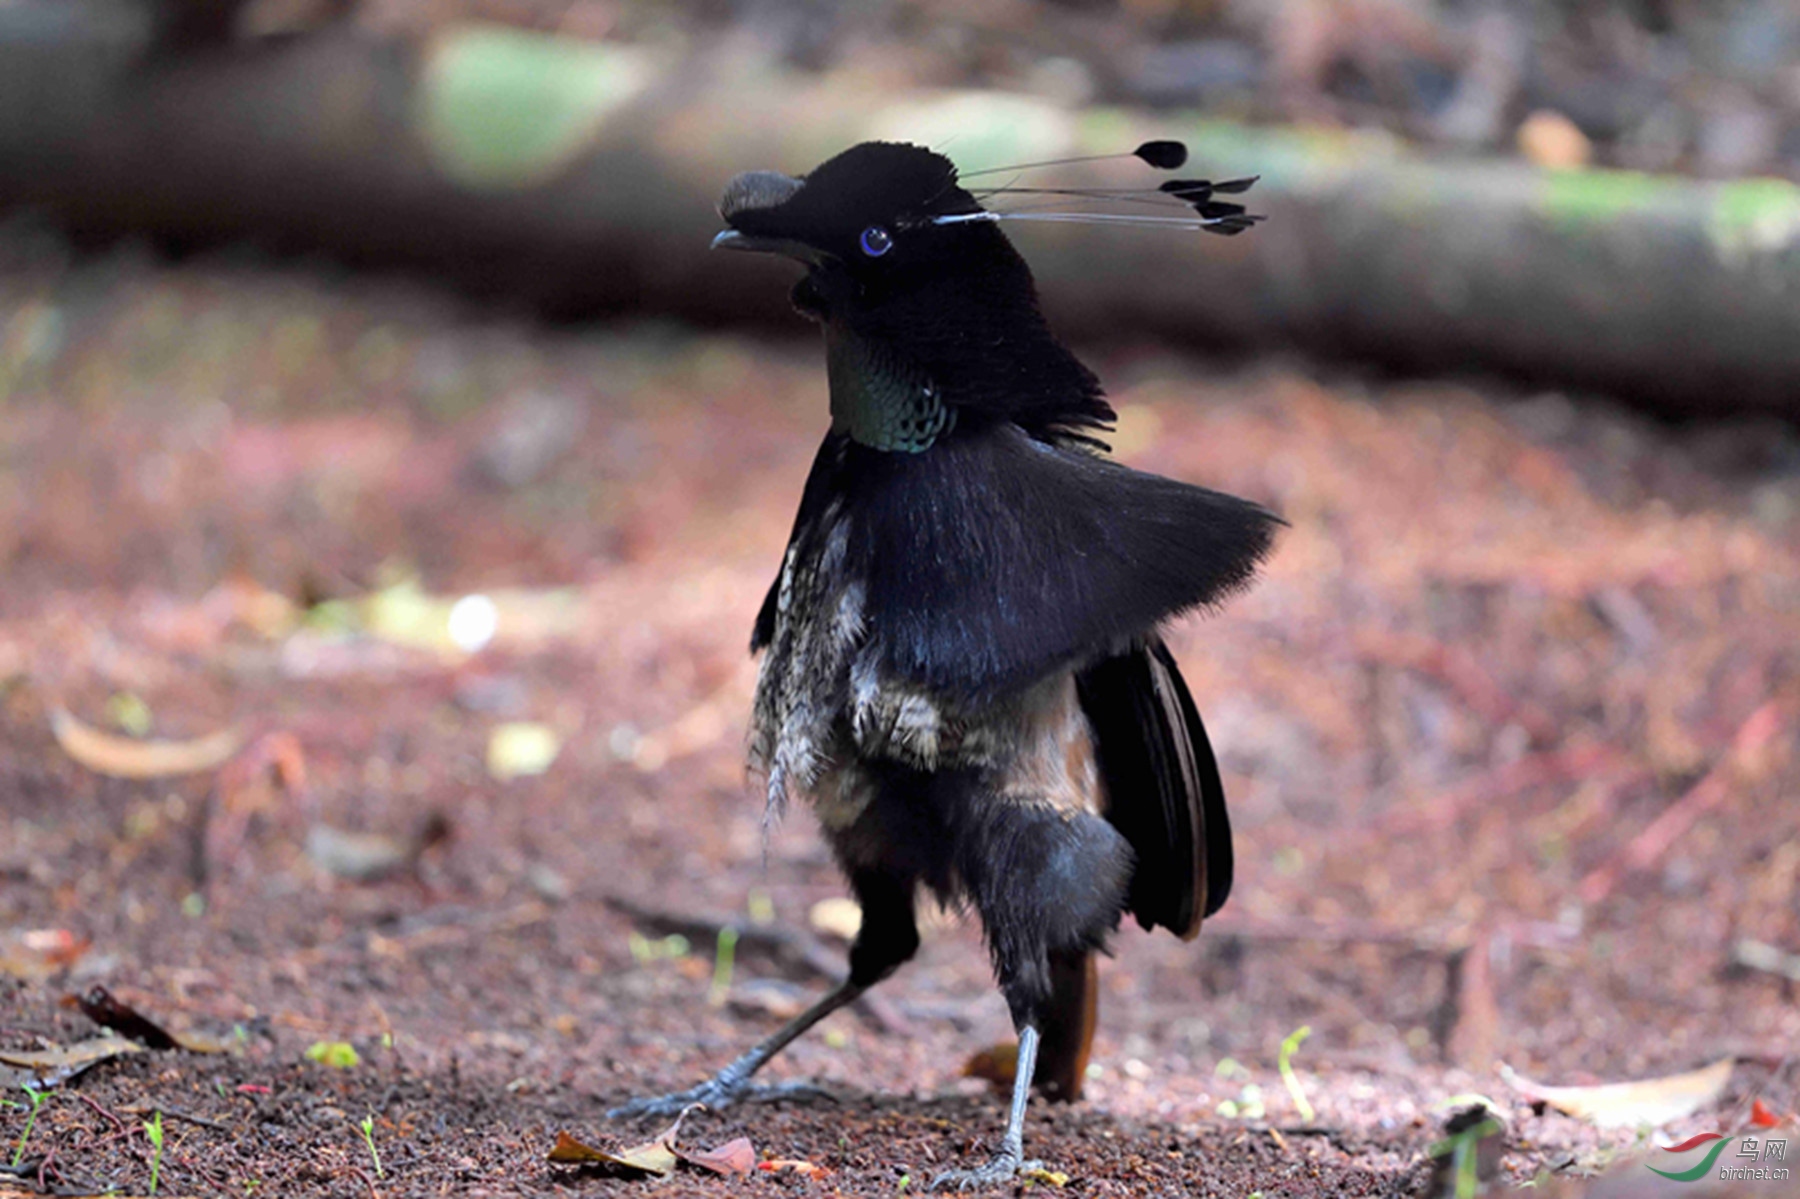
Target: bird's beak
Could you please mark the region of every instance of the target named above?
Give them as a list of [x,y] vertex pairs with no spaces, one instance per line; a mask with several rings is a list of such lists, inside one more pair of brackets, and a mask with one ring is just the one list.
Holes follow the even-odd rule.
[[[766,213],[779,207],[793,197],[803,186],[803,181],[774,171],[748,171],[729,180],[719,204],[719,212],[728,224],[735,225],[740,216]],[[818,264],[820,251],[797,240],[775,236],[762,236],[746,233],[738,228],[727,228],[716,235],[711,244],[712,248],[781,254],[809,264]]]
[[735,229],[728,228],[719,232],[711,242],[711,249],[722,249],[757,252],[778,252],[784,243],[776,239],[758,238],[743,233]]
[[817,265],[823,256],[820,251],[802,242],[789,239],[758,237],[745,234],[735,229],[728,228],[718,233],[711,242],[711,248],[719,249],[780,254],[811,265]]

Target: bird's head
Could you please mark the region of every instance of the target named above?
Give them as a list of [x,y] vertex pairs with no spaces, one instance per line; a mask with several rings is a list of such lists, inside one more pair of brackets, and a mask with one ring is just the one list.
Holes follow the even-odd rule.
[[[728,227],[712,241],[715,248],[770,252],[796,259],[809,268],[794,296],[798,307],[817,318],[853,319],[854,312],[945,287],[947,281],[979,272],[991,280],[1014,279],[1018,302],[1034,309],[1028,273],[1000,230],[980,218],[984,208],[958,183],[956,166],[944,155],[910,144],[869,142],[851,147],[799,178],[767,170],[744,172],[728,182],[718,208]],[[986,289],[985,303],[1004,302],[1005,296]]]
[[[799,178],[767,170],[742,173],[728,182],[718,208],[727,226],[714,240],[714,247],[782,254],[805,264],[807,272],[792,294],[797,309],[826,325],[835,378],[860,378],[872,370],[879,382],[861,388],[874,394],[924,394],[961,414],[965,429],[974,414],[1001,415],[1032,431],[1073,432],[1104,427],[1113,418],[1096,379],[1051,333],[1039,308],[1031,272],[998,226],[1004,221],[1065,221],[1237,234],[1261,219],[1219,196],[1241,194],[1254,180],[1173,179],[1149,188],[997,186],[966,187],[948,157],[911,144],[867,142],[849,148]],[[1020,173],[1103,158],[1135,158],[1157,170],[1172,171],[1186,163],[1187,150],[1179,141],[1149,141],[1125,155],[1089,156],[969,172],[968,177]],[[1129,212],[1090,212],[1088,204],[1131,207]],[[1013,210],[988,209],[989,200],[1014,203]],[[894,415],[882,408],[870,420],[881,425]],[[1043,211],[1047,199],[1075,211]],[[834,403],[849,402],[834,382]]]

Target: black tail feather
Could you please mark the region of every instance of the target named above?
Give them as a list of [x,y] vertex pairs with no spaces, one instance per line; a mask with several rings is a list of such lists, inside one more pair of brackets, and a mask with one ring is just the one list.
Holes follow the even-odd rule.
[[1211,748],[1193,700],[1168,649],[1158,638],[1094,665],[1077,675],[1080,700],[1094,733],[1109,819],[1130,844],[1137,858],[1129,895],[1130,909],[1144,928],[1165,927],[1185,938],[1197,933],[1201,919],[1223,905],[1232,885],[1233,859],[1223,789]]

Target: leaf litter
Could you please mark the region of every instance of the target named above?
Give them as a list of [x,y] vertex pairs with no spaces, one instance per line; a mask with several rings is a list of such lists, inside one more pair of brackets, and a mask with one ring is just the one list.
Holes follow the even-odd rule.
[[1533,1082],[1504,1065],[1500,1067],[1502,1078],[1532,1102],[1544,1102],[1562,1112],[1586,1120],[1602,1128],[1657,1127],[1690,1115],[1718,1101],[1730,1079],[1736,1059],[1726,1058],[1699,1069],[1675,1075],[1630,1082],[1574,1086],[1551,1086]]
[[28,981],[42,981],[67,971],[84,957],[92,945],[91,939],[64,928],[43,928],[0,932],[0,974]]
[[145,780],[208,772],[222,766],[235,755],[242,741],[237,730],[227,729],[189,740],[150,739],[140,740],[108,733],[86,724],[61,707],[51,711],[51,729],[58,743],[73,760],[97,773],[113,778]]
[[33,1050],[0,1049],[0,1064],[29,1072],[34,1085],[41,1088],[57,1087],[101,1063],[125,1055],[145,1052],[144,1047],[124,1037],[109,1033],[70,1044],[47,1044],[44,1048]]
[[547,1159],[555,1164],[593,1167],[629,1178],[668,1176],[681,1163],[715,1174],[724,1175],[748,1174],[756,1165],[755,1147],[747,1137],[739,1137],[709,1149],[697,1150],[680,1146],[677,1139],[682,1123],[694,1110],[704,1110],[704,1105],[694,1104],[683,1109],[670,1126],[650,1140],[614,1152],[594,1147],[565,1131],[560,1131]]

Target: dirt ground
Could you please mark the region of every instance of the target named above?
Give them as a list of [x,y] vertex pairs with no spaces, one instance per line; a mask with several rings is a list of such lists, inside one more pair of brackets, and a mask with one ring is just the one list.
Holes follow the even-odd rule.
[[[406,288],[215,263],[165,268],[124,255],[73,267],[52,250],[8,263],[0,310],[0,1051],[73,1044],[99,1030],[63,1000],[97,985],[206,1050],[145,1051],[102,1063],[47,1093],[9,1191],[146,1193],[154,1154],[141,1123],[164,1112],[160,1195],[899,1194],[993,1145],[1004,1112],[965,1061],[1009,1032],[974,929],[933,918],[922,953],[868,1005],[835,1016],[771,1067],[773,1079],[817,1079],[837,1100],[694,1113],[681,1139],[699,1148],[748,1136],[757,1156],[811,1161],[822,1173],[618,1181],[545,1161],[559,1131],[614,1148],[657,1130],[605,1120],[609,1103],[697,1081],[823,988],[841,946],[814,905],[843,891],[803,811],[769,831],[741,760],[752,673],[744,648],[824,419],[824,374],[812,343],[771,346],[651,325],[557,332],[471,313]],[[1080,1195],[1417,1195],[1434,1193],[1427,1153],[1460,1095],[1484,1094],[1507,1123],[1501,1181],[1639,1192],[1643,1132],[1602,1129],[1533,1102],[1498,1071],[1560,1084],[1650,1078],[1733,1059],[1724,1093],[1668,1126],[1673,1137],[1742,1126],[1756,1100],[1779,1117],[1800,1105],[1798,975],[1800,536],[1800,443],[1775,426],[1660,428],[1597,404],[1479,384],[1359,379],[1290,362],[1216,363],[1117,348],[1091,356],[1123,410],[1118,449],[1133,464],[1264,500],[1292,523],[1259,586],[1173,638],[1222,757],[1239,850],[1233,900],[1194,944],[1125,928],[1104,971],[1102,1026],[1084,1103],[1031,1112],[1027,1144]],[[189,740],[231,728],[243,748],[220,770],[134,781],[114,745],[51,732],[63,710],[93,729]],[[490,595],[499,631],[473,654],[443,636],[448,600]],[[510,736],[558,751],[542,774],[504,752]],[[1277,1069],[1280,1044],[1310,1026],[1292,1062],[1307,1117]],[[28,1117],[0,1108],[5,1165]],[[348,1068],[308,1059],[311,1046],[353,1046]],[[713,930],[735,920],[744,930],[728,963]]]

